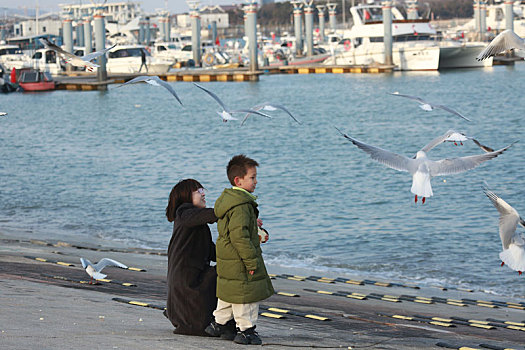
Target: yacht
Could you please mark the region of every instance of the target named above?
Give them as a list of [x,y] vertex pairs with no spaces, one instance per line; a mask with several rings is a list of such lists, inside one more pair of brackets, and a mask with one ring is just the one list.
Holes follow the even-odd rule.
[[[421,18],[413,19],[406,19],[396,7],[392,7],[392,58],[396,70],[433,70],[449,68],[481,67],[493,64],[491,60],[484,62],[478,62],[475,58],[484,47],[484,43],[468,43],[437,40],[438,34],[428,19]],[[332,57],[325,62],[325,64],[348,65],[373,64],[384,63],[384,27],[382,15],[382,9],[380,5],[368,4],[355,6],[350,9],[354,24],[351,29],[345,30],[342,34],[343,39],[336,45],[331,46]]]
[[[148,73],[157,74],[166,73],[171,67],[173,63],[173,60],[167,60],[151,56],[150,52],[142,45],[120,45],[115,47],[108,52],[106,67],[107,72],[111,74],[126,73],[138,73],[142,63],[142,53],[146,54],[146,62],[148,69]],[[146,72],[143,68],[144,74]]]
[[16,45],[0,44],[0,63],[5,69],[10,71],[14,68],[19,69],[26,67],[28,67],[28,64],[31,58],[29,55],[24,54],[22,50]]

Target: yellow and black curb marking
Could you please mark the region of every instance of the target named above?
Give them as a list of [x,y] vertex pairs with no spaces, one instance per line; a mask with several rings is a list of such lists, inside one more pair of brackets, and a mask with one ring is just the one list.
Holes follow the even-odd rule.
[[336,292],[332,292],[320,290],[308,289],[304,289],[305,291],[310,292],[321,294],[338,296],[350,298],[357,299],[361,300],[366,299],[366,295],[358,293],[352,293]]
[[152,304],[143,302],[126,299],[117,297],[115,297],[111,299],[118,302],[119,302],[137,306],[146,307],[160,310],[164,310],[166,309],[165,306],[161,305]]
[[452,316],[448,318],[438,317],[434,317],[419,315],[408,316],[395,314],[391,315],[379,314],[382,316],[411,321],[426,323],[446,327],[454,327],[457,325],[461,325],[479,328],[489,330],[500,328],[504,328],[510,330],[525,331],[525,323],[506,321],[488,318],[485,320],[478,320]]
[[322,321],[328,321],[331,319],[330,318],[323,316],[313,314],[304,312],[274,307],[270,307],[262,305],[260,305],[259,309],[274,312],[280,314],[286,314],[303,317],[317,320]]
[[464,346],[442,342],[437,342],[436,346],[445,348],[449,349],[464,350],[478,350],[482,349],[501,350],[514,350],[516,349],[489,344],[479,344],[478,347]]
[[29,256],[24,256],[25,258],[38,261],[43,262],[51,263],[60,265],[64,266],[73,267],[76,265],[70,263],[58,261],[49,260],[44,258],[35,257]]
[[[42,262],[44,262],[56,264],[69,267],[76,267],[77,265],[70,263],[58,261],[55,261],[43,258],[36,257],[30,256],[24,256],[25,258]],[[141,272],[146,272],[146,270],[141,268],[132,267],[123,268],[126,270]]]
[[496,301],[488,301],[468,299],[459,299],[461,300],[447,298],[433,297],[428,298],[419,296],[405,295],[396,296],[376,293],[365,294],[355,293],[350,293],[346,291],[341,291],[333,292],[311,289],[302,289],[305,291],[321,294],[345,297],[363,300],[366,299],[374,299],[392,302],[397,302],[408,301],[423,304],[432,304],[439,303],[461,307],[466,307],[470,305],[488,308],[492,308],[507,307],[516,309],[525,310],[525,304],[521,304]]
[[406,284],[402,284],[391,282],[383,282],[365,279],[363,280],[356,280],[343,278],[339,277],[335,278],[322,277],[318,276],[302,276],[286,274],[282,274],[278,275],[274,274],[271,274],[270,277],[275,278],[281,278],[290,280],[301,281],[312,281],[331,284],[336,283],[341,283],[359,285],[363,285],[367,284],[372,285],[386,287],[400,287],[416,289],[420,289],[420,287],[414,285]]
[[[114,280],[104,279],[100,279],[96,280],[94,278],[91,284],[97,285],[98,284],[102,284],[99,282],[118,284],[127,287],[137,287],[137,285],[132,283],[118,281]],[[82,284],[90,284],[90,280],[83,280],[77,279],[61,276],[54,275],[42,274],[42,276],[50,278],[79,283]]]
[[278,295],[290,297],[300,297],[300,295],[293,293],[279,291],[274,293],[277,295]]

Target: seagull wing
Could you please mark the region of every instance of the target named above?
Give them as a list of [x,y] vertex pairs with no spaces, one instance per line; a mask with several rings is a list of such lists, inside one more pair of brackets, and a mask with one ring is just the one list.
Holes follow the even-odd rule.
[[182,106],[183,104],[182,102],[175,91],[171,85],[158,77],[159,76],[155,76],[153,77],[152,77],[155,81],[170,92],[177,100]]
[[473,138],[472,137],[472,141],[479,147],[483,150],[488,153],[489,152],[494,152],[494,149],[489,147],[482,144],[477,140]]
[[525,44],[524,40],[511,30],[505,30],[495,37],[489,44],[476,58],[479,62],[480,61],[510,49],[525,49]]
[[491,201],[498,211],[500,215],[499,222],[499,231],[503,249],[508,249],[509,244],[512,243],[512,239],[515,234],[516,227],[521,218],[516,210],[506,202],[498,196],[487,187],[484,187],[484,192]]
[[438,108],[446,111],[462,118],[470,122],[471,120],[455,110],[447,106],[443,105],[431,105],[435,108]]
[[238,109],[236,110],[232,110],[228,112],[231,113],[241,113],[256,114],[267,118],[272,119],[272,117],[259,111],[251,109]]
[[95,269],[99,272],[102,271],[103,268],[109,266],[113,266],[125,269],[129,268],[127,266],[115,260],[107,258],[102,258],[98,263],[94,265]]
[[196,83],[193,83],[193,84],[207,93],[213,98],[214,98],[221,107],[226,111],[228,111],[228,109],[223,102],[219,98],[216,94],[207,89]]
[[80,260],[82,264],[83,268],[86,268],[91,265],[92,266],[94,265],[87,259],[81,257]]
[[413,167],[414,160],[404,156],[373,146],[366,144],[348,136],[340,131],[343,136],[359,148],[365,152],[368,153],[371,158],[386,166],[399,171],[411,172]]
[[446,175],[452,174],[459,173],[472,169],[476,167],[482,163],[498,156],[504,152],[511,147],[514,143],[506,147],[496,151],[477,155],[463,157],[442,159],[443,160],[429,162],[430,173],[433,177],[435,176]]
[[144,82],[147,80],[153,78],[150,76],[138,76],[118,86],[117,88],[119,88],[126,85],[142,82]]
[[432,149],[444,142],[452,135],[457,132],[453,130],[449,130],[444,134],[435,138],[422,148],[421,151],[423,151],[427,153]]
[[[265,107],[265,104],[259,104],[261,105],[257,105],[251,108],[251,110],[255,111],[259,111]],[[241,127],[244,124],[247,119],[252,113],[250,112],[248,112],[243,119],[241,123]]]
[[79,59],[81,58],[77,56],[64,50],[50,41],[46,38],[39,38],[40,42],[46,47],[52,50],[53,50],[64,57],[66,58],[64,59],[71,61],[76,61],[74,60]]
[[420,98],[416,96],[407,95],[398,93],[399,92],[394,92],[396,93],[389,93],[390,95],[403,97],[414,100],[418,101],[418,102],[423,104],[427,104],[429,103]]
[[90,61],[100,56],[104,55],[110,50],[116,46],[118,44],[115,44],[110,47],[102,50],[87,54],[81,57],[80,58],[85,61]]
[[269,103],[268,103],[263,106],[263,108],[269,106],[275,108],[275,109],[279,109],[287,113],[293,120],[299,124],[303,124],[300,121],[295,118],[292,114],[285,106],[277,104]]

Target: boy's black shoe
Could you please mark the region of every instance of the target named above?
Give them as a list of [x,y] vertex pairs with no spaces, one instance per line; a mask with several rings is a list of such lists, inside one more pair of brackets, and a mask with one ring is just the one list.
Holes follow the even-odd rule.
[[254,327],[249,328],[244,331],[242,331],[238,330],[236,335],[233,341],[238,344],[242,344],[246,345],[250,344],[255,345],[261,345],[262,341],[255,329],[256,326],[252,326]]
[[233,340],[236,335],[236,324],[234,319],[229,320],[225,325],[218,324],[213,318],[211,323],[206,327],[205,332],[209,335],[213,337],[219,337],[226,340]]

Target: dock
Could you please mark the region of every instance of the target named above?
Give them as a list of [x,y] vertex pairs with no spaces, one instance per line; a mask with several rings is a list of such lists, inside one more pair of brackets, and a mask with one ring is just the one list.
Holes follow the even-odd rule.
[[[262,66],[256,71],[250,71],[246,68],[202,69],[181,69],[157,75],[162,79],[169,82],[210,82],[215,81],[232,82],[259,81],[260,75],[279,74],[334,74],[367,73],[373,74],[384,73],[392,73],[395,66],[383,65],[335,65],[331,66],[319,65],[288,65],[284,66]],[[57,84],[57,89],[62,90],[76,90],[83,91],[98,90],[110,84],[121,84],[133,78],[144,74],[140,73],[118,74],[108,74],[108,80],[101,82],[97,81],[96,75],[92,73],[80,72],[74,72],[73,74],[55,77]]]

